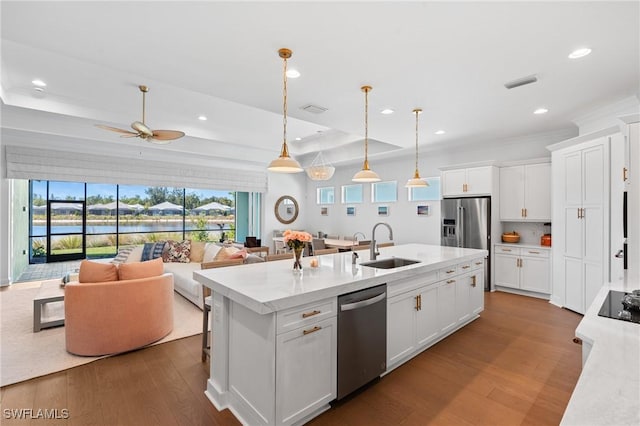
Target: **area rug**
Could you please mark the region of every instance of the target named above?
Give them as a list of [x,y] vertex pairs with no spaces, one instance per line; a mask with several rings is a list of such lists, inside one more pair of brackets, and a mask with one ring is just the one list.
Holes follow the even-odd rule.
[[[39,288],[26,288],[24,289],[14,289],[0,292],[0,387],[92,362],[103,357],[81,357],[66,353],[64,327],[45,329],[37,333],[33,333],[33,300]],[[174,328],[170,334],[154,344],[162,343],[202,333],[202,311],[177,293],[174,296]]]

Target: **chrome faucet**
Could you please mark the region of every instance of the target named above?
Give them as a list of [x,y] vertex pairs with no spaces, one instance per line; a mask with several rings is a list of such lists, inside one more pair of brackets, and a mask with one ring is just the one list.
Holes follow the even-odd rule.
[[393,241],[393,232],[391,227],[388,223],[382,222],[375,224],[372,230],[372,233],[370,249],[370,260],[376,260],[377,256],[379,253],[376,248],[375,232],[377,227],[380,225],[382,225],[386,226],[389,230],[389,239]]
[[353,239],[354,241],[358,241],[357,236],[359,235],[363,237],[363,239],[366,238],[365,234],[361,232],[356,232],[355,234],[354,232]]

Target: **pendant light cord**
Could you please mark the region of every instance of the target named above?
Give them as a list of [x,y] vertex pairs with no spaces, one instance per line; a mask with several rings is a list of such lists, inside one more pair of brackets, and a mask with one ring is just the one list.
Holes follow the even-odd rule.
[[368,93],[372,88],[369,86],[364,86],[360,89],[365,92],[365,157],[363,166],[363,170],[369,170],[368,157]]
[[289,154],[286,146],[287,140],[287,73],[287,59],[286,55],[283,59],[283,119],[283,152]]
[[415,171],[416,177],[418,174],[418,122],[419,109],[414,110],[416,118],[415,131],[416,135],[415,142],[415,153],[416,151],[415,160]]

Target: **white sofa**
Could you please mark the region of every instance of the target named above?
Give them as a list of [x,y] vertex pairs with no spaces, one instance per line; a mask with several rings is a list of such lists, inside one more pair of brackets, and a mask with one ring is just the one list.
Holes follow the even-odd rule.
[[[192,261],[188,263],[172,262],[164,262],[164,272],[173,274],[174,280],[174,290],[201,309],[203,308],[203,292],[202,285],[193,278],[193,272],[201,269],[201,263],[214,261],[215,256],[222,247],[219,243],[206,243],[202,262]],[[138,246],[131,251],[125,261],[127,263],[141,261],[142,249],[143,246]],[[245,260],[245,263],[263,262],[262,258],[258,256],[249,254]]]

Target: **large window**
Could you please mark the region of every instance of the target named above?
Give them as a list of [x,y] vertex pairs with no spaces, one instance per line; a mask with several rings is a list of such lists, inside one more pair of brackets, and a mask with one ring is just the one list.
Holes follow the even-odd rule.
[[124,185],[42,181],[30,181],[31,211],[30,239],[31,243],[30,263],[35,263],[86,257],[90,258],[111,257],[115,255],[119,247],[172,239],[176,240],[189,239],[203,241],[219,241],[225,239],[235,239],[236,193],[227,191]]

